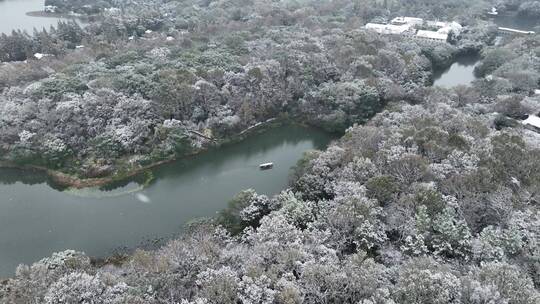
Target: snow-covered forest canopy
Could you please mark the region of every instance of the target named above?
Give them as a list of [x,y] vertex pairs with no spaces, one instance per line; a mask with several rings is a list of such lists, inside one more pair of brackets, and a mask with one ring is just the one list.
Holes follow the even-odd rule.
[[[82,27],[75,23],[61,23],[57,28],[31,34],[18,32],[0,37],[0,160],[12,164],[41,166],[85,178],[123,174],[138,167],[202,150],[214,143],[235,137],[250,126],[276,117],[344,134],[325,151],[309,151],[294,169],[288,188],[271,198],[249,189],[238,194],[216,218],[193,221],[182,236],[155,250],[138,249],[128,256],[96,260],[76,251],[63,251],[29,266],[19,266],[14,277],[0,282],[0,303],[81,303],[282,304],[313,303],[390,304],[394,303],[535,304],[540,303],[540,135],[522,126],[520,119],[539,112],[540,104],[540,43],[540,34],[496,39],[497,27],[484,16],[493,7],[532,14],[540,2],[522,1],[413,0],[297,1],[121,0],[100,2],[89,10],[78,10],[89,1],[62,1],[64,10],[92,14],[96,21]],[[401,15],[459,21],[466,30],[452,43],[431,43],[404,36],[380,35],[362,28],[369,21],[384,22]],[[432,87],[434,69],[449,66],[458,55],[479,54],[482,58],[476,69],[479,78],[470,85],[451,88]],[[34,53],[51,54],[39,60],[32,58]]]
[[[220,141],[233,137],[248,127],[271,118],[290,118],[335,132],[342,132],[354,123],[362,123],[378,112],[390,101],[405,100],[415,103],[422,101],[422,89],[431,82],[433,67],[449,65],[457,54],[478,51],[494,38],[495,28],[468,15],[471,11],[462,17],[470,30],[454,45],[433,45],[405,38],[380,36],[362,29],[363,24],[371,19],[389,16],[389,10],[379,2],[255,2],[143,1],[125,3],[121,1],[116,9],[104,9],[99,22],[93,22],[83,28],[75,22],[60,23],[58,27],[31,35],[21,32],[0,36],[0,61],[9,62],[0,66],[0,135],[0,158],[14,164],[33,164],[85,178],[119,175],[145,165],[191,153],[212,144],[206,139],[188,131],[196,131]],[[33,57],[34,53],[51,55],[38,60],[21,61]],[[394,13],[405,12],[415,9],[404,7]],[[73,1],[74,6],[88,2]],[[400,7],[396,2],[385,6]]]

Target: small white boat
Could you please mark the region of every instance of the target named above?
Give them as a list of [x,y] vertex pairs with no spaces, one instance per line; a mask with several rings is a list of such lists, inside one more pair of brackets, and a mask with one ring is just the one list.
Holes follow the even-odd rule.
[[488,15],[497,16],[498,14],[498,12],[496,8],[494,7],[490,10],[492,11],[487,12]]
[[270,162],[268,163],[264,163],[259,165],[259,168],[262,170],[267,170],[272,169],[274,164]]

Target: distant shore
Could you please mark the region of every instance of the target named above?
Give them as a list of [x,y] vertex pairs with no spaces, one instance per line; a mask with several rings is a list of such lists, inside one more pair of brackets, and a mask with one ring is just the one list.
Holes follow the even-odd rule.
[[23,170],[37,170],[45,173],[51,178],[52,182],[61,187],[78,189],[103,186],[115,182],[124,180],[128,178],[136,176],[154,168],[183,158],[194,156],[206,151],[211,148],[238,142],[244,139],[248,136],[256,132],[263,132],[268,129],[274,127],[287,123],[302,125],[306,124],[292,122],[287,119],[279,118],[281,119],[270,119],[264,122],[259,123],[244,130],[236,135],[229,138],[222,139],[209,147],[201,148],[186,154],[154,162],[150,164],[136,168],[132,168],[127,171],[119,173],[114,173],[108,176],[92,178],[88,178],[80,177],[42,166],[27,164],[17,164],[12,162],[0,160],[0,168],[11,168]]
[[57,13],[53,13],[42,11],[33,11],[25,13],[27,16],[36,17],[56,18],[78,18],[83,17],[78,15],[65,14]]
[[76,19],[84,21],[89,21],[97,17],[97,15],[84,15],[72,13],[54,13],[42,11],[33,11],[25,13],[27,16],[45,18],[53,18],[72,19]]
[[79,189],[93,187],[98,187],[131,177],[135,176],[155,167],[167,163],[174,161],[176,159],[167,159],[144,166],[139,168],[135,168],[126,173],[119,175],[113,175],[105,177],[95,178],[83,178],[61,172],[61,171],[50,169],[42,166],[32,165],[20,165],[4,161],[0,161],[0,168],[10,168],[24,170],[37,170],[46,173],[56,185],[63,187]]

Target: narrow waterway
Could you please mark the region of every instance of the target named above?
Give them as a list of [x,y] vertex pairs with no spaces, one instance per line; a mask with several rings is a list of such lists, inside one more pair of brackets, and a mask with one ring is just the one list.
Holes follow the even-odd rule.
[[[141,190],[136,182],[106,190],[92,189],[62,192],[52,188],[46,182],[46,178],[37,173],[17,170],[0,169],[0,277],[12,275],[18,263],[31,263],[49,255],[53,252],[68,249],[80,250],[94,256],[104,256],[121,247],[134,247],[149,239],[169,237],[181,231],[184,224],[195,218],[213,216],[225,207],[230,199],[241,190],[252,188],[260,193],[272,195],[286,188],[291,167],[295,165],[305,151],[312,149],[324,149],[332,137],[321,131],[293,126],[283,126],[249,137],[244,141],[161,166],[152,171],[155,179],[147,188]],[[267,162],[275,162],[273,170],[260,171],[258,165]]]
[[59,20],[68,20],[64,19],[51,17],[35,17],[26,15],[28,12],[37,11],[42,11],[44,8],[44,0],[0,0],[0,33],[10,34],[14,30],[23,30],[30,34],[33,33],[34,28],[40,30],[44,28],[48,30],[51,26],[55,26]]
[[536,26],[540,26],[540,18],[534,18],[519,16],[513,12],[503,14],[493,17],[493,21],[497,26],[511,28],[519,30],[528,31],[534,31]]
[[[481,59],[479,54],[472,54],[459,56],[451,66],[445,69],[439,69],[434,71],[433,80],[433,86],[438,86],[446,88],[451,88],[460,85],[469,85],[477,78],[474,72],[476,66]],[[507,27],[527,31],[531,31],[540,25],[540,19],[519,17],[516,13],[510,13],[500,15],[492,18],[494,23],[498,26],[503,27]]]

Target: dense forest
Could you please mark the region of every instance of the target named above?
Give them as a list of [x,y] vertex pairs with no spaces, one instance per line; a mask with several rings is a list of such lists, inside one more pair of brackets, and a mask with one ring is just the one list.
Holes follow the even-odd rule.
[[[37,165],[86,178],[117,175],[160,160],[175,158],[230,139],[251,126],[275,118],[311,125],[344,135],[324,151],[308,151],[292,172],[289,187],[271,198],[251,190],[241,191],[216,218],[194,220],[180,237],[155,250],[138,249],[129,255],[97,261],[76,250],[61,252],[30,265],[19,265],[14,277],[0,283],[1,303],[93,303],[270,304],[321,303],[382,304],[400,303],[535,304],[540,303],[540,135],[522,126],[520,120],[540,111],[540,95],[534,93],[540,86],[540,34],[497,39],[496,26],[484,16],[492,7],[534,16],[538,1],[439,1],[435,0],[279,1],[242,0],[228,1],[187,0],[181,1],[140,1],[106,1],[88,13],[100,15],[84,28],[74,23],[62,23],[53,29],[32,34],[17,32],[0,37],[0,147],[0,159],[10,164]],[[386,21],[401,15],[459,21],[466,29],[453,43],[430,43],[401,36],[379,35],[361,28],[368,21]],[[458,55],[474,53],[482,57],[475,71],[480,77],[470,85],[447,89],[431,86],[435,69],[449,66]],[[91,1],[62,1],[66,11],[77,11]],[[34,52],[52,55],[34,60]]]
[[74,22],[62,23],[56,28],[31,35],[20,32],[0,37],[1,61],[18,61],[33,57],[34,53],[50,55],[38,60],[6,63],[0,67],[0,98],[5,100],[0,108],[0,158],[11,163],[42,166],[85,178],[124,174],[142,166],[195,152],[217,141],[228,140],[252,125],[273,118],[291,118],[335,132],[342,132],[351,124],[364,122],[378,112],[390,101],[407,100],[413,103],[421,102],[424,86],[429,85],[434,67],[449,65],[457,54],[479,51],[494,38],[494,27],[482,21],[473,22],[455,45],[437,45],[396,37],[384,37],[360,29],[366,21],[388,13],[382,4],[373,3],[365,4],[344,1],[331,3],[239,3],[221,2],[188,4],[181,2],[131,4],[122,10],[103,11],[102,20],[82,28]]

